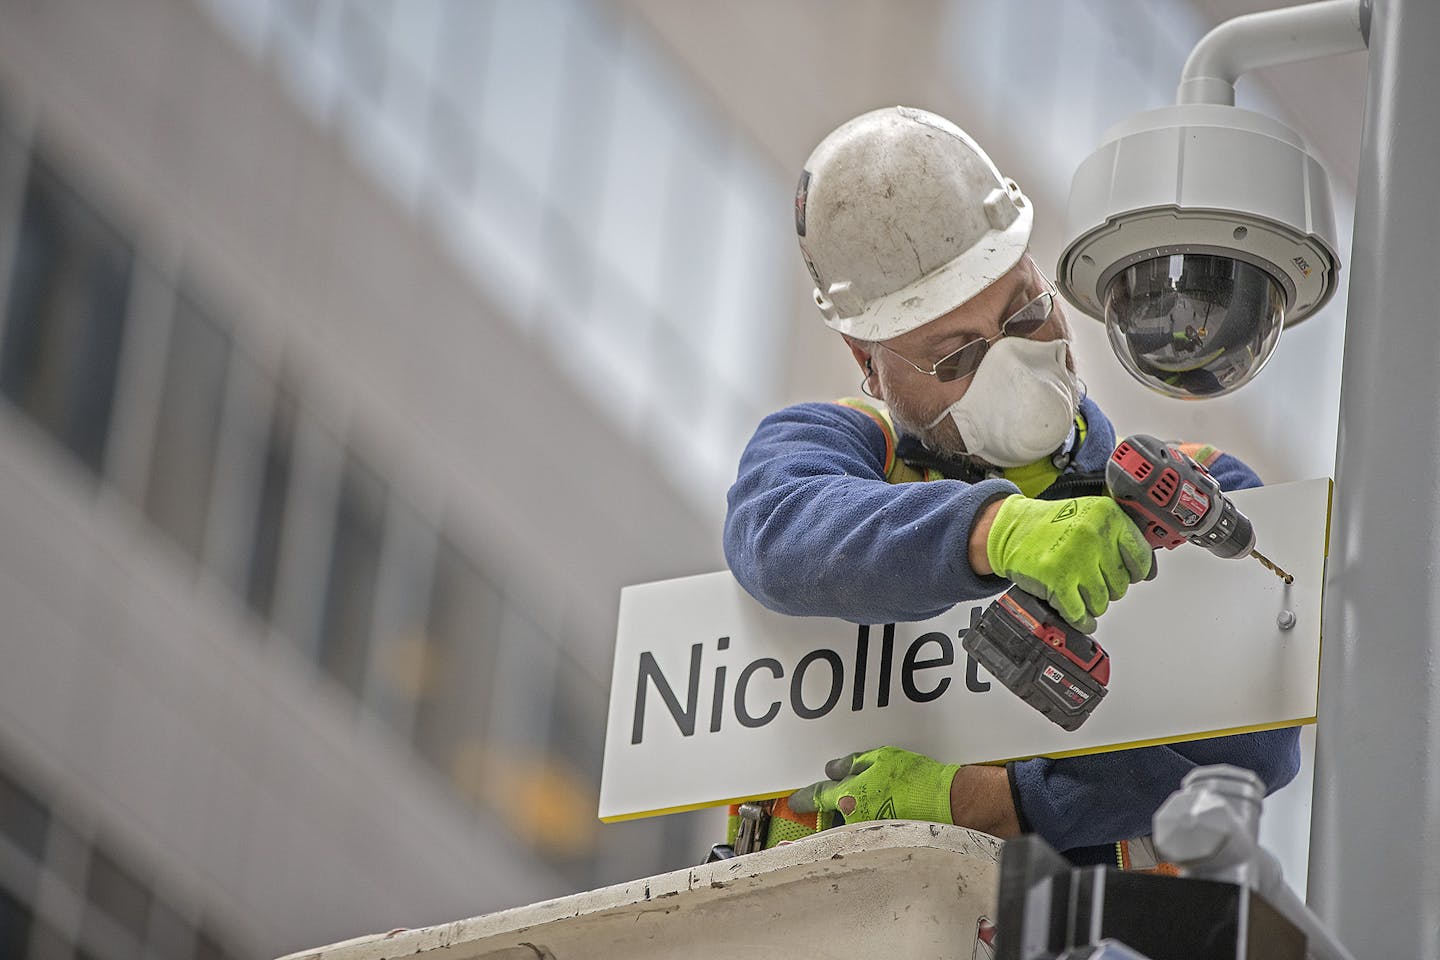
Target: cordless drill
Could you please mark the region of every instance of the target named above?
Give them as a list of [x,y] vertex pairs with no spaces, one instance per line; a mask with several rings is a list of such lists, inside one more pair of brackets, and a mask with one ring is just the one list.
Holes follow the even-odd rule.
[[[997,680],[1068,732],[1080,728],[1106,694],[1110,672],[1109,656],[1093,637],[1076,630],[1044,601],[1015,586],[989,605],[961,643]],[[1217,481],[1201,466],[1177,447],[1139,433],[1122,441],[1114,450],[1105,470],[1106,490],[1138,526],[1153,549],[1171,549],[1187,541],[1203,547],[1221,558],[1253,557],[1290,584],[1294,578],[1256,551],[1253,524],[1223,493]]]

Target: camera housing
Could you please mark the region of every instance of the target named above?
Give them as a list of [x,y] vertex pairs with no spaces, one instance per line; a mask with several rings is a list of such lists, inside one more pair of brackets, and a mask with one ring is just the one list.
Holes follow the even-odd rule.
[[1198,398],[1227,394],[1252,379],[1274,352],[1283,328],[1300,322],[1324,305],[1335,291],[1339,269],[1327,175],[1296,132],[1272,118],[1233,106],[1197,103],[1168,106],[1136,115],[1108,130],[1099,148],[1076,169],[1066,213],[1065,236],[1073,238],[1062,251],[1056,284],[1080,310],[1106,323],[1112,346],[1126,369],[1153,389],[1173,397]]

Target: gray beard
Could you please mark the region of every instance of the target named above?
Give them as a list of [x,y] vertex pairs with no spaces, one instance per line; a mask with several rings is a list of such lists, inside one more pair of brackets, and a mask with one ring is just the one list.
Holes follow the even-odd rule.
[[927,428],[902,405],[893,404],[889,405],[891,417],[898,434],[909,435],[919,440],[926,449],[939,457],[971,464],[982,469],[993,469],[993,465],[969,454],[965,449],[952,420],[947,418],[933,428]]

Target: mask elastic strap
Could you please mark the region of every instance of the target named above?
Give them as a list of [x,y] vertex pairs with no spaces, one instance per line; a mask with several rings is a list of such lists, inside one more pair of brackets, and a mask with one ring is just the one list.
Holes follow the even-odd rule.
[[942,421],[946,416],[950,415],[951,406],[947,406],[937,417],[930,422],[924,425],[924,429],[928,430],[932,429]]

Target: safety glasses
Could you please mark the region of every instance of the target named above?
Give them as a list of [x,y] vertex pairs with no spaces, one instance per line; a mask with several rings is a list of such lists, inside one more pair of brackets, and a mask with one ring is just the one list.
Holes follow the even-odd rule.
[[991,344],[1002,337],[1030,337],[1047,323],[1053,310],[1056,293],[1049,280],[1043,276],[1047,289],[1023,306],[1003,322],[999,333],[990,338],[972,341],[938,360],[927,370],[880,342],[879,346],[908,364],[919,373],[936,377],[939,382],[952,382],[972,375],[978,368]]

